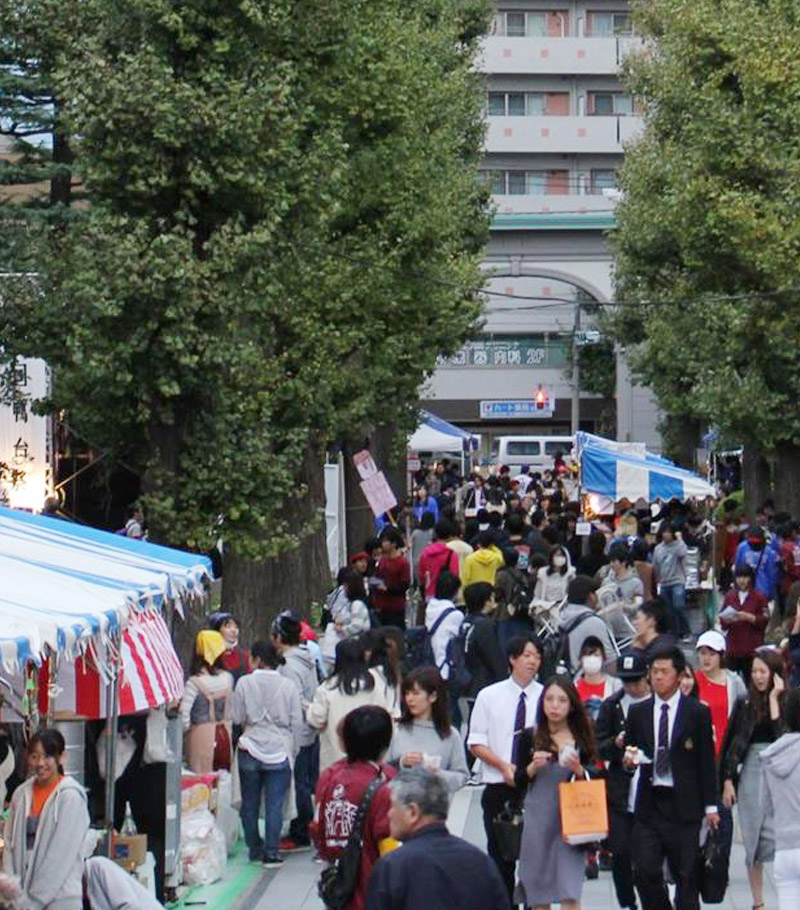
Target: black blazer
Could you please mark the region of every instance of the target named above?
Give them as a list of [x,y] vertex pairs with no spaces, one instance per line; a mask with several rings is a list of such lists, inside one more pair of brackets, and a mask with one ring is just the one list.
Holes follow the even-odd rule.
[[627,812],[629,792],[632,778],[622,765],[624,746],[620,748],[616,743],[617,736],[626,730],[626,720],[621,704],[625,693],[624,688],[602,702],[595,725],[596,746],[599,757],[608,763],[606,774],[607,797],[609,808],[619,812]]
[[[710,710],[698,701],[681,695],[679,701],[670,744],[671,769],[674,783],[675,815],[677,821],[685,823],[698,822],[704,817],[706,806],[717,805],[718,796],[712,726]],[[636,816],[645,821],[653,811],[652,780],[655,759],[654,696],[630,707],[627,720],[626,745],[638,746],[654,763],[642,765],[636,804]]]

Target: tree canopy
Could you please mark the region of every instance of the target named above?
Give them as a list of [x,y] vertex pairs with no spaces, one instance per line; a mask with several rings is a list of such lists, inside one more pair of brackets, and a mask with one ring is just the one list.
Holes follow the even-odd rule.
[[470,333],[480,312],[480,254],[488,224],[488,198],[475,179],[483,135],[481,90],[472,64],[488,12],[484,0],[324,0],[308,5],[283,0],[62,0],[86,9],[92,26],[72,35],[55,71],[55,83],[91,204],[40,257],[37,292],[18,286],[12,347],[47,358],[56,375],[52,407],[66,409],[81,434],[142,472],[151,520],[161,538],[180,545],[207,546],[220,534],[239,556],[261,557],[295,546],[304,533],[291,504],[305,495],[300,466],[355,428],[404,420],[438,354],[455,351]]
[[630,60],[627,75],[632,89],[646,101],[646,132],[627,153],[621,174],[623,197],[617,211],[618,226],[614,236],[618,306],[614,317],[617,340],[628,347],[637,376],[653,388],[666,413],[708,422],[746,443],[756,442],[767,449],[800,443],[800,414],[797,403],[800,386],[800,149],[796,135],[800,111],[800,8],[790,0],[634,0],[634,18],[647,40],[647,51]]

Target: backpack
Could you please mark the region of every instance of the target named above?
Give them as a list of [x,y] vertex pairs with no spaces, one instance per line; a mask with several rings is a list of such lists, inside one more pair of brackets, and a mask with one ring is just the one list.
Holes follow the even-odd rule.
[[514,584],[509,599],[508,605],[514,607],[514,614],[525,616],[527,615],[533,596],[530,579],[519,571],[514,578]]
[[547,638],[543,645],[542,663],[539,676],[543,680],[548,680],[552,675],[561,674],[571,675],[573,669],[570,663],[570,654],[569,641],[571,633],[576,630],[583,621],[595,615],[594,613],[587,612],[575,617],[565,628],[560,628],[552,635]]
[[454,606],[443,611],[429,631],[425,624],[409,628],[405,634],[405,654],[403,662],[403,674],[407,673],[416,668],[426,666],[436,666],[432,645],[432,639],[439,627],[446,617],[456,611]]
[[474,629],[474,624],[465,620],[462,623],[457,634],[450,639],[446,648],[445,661],[449,668],[448,684],[455,696],[460,697],[466,695],[472,685],[472,674],[467,665],[467,653],[469,645],[469,640]]

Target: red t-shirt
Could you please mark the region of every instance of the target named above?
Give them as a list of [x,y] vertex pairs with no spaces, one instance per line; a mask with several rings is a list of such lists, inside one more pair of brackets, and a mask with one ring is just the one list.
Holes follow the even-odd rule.
[[729,719],[727,683],[719,684],[711,682],[702,671],[697,671],[696,675],[699,700],[709,708],[711,716],[714,735],[715,757],[719,759]]
[[[366,789],[376,776],[376,766],[362,761],[351,763],[346,759],[341,759],[323,771],[317,783],[315,819],[309,829],[322,859],[329,862],[335,859],[347,843],[357,811]],[[358,887],[346,910],[364,910],[368,880],[373,866],[379,857],[379,842],[390,836],[388,813],[391,801],[390,788],[384,784],[375,793],[362,828],[363,840],[361,869]],[[388,765],[380,764],[384,779],[389,780],[396,775],[396,770]]]
[[377,563],[375,575],[385,583],[386,591],[375,587],[372,592],[372,603],[375,608],[389,612],[405,613],[406,593],[411,581],[410,564],[404,555],[400,554],[394,557],[381,556]]
[[596,720],[599,713],[600,706],[604,700],[606,684],[605,681],[595,684],[588,683],[582,676],[576,683],[576,689],[592,720]]

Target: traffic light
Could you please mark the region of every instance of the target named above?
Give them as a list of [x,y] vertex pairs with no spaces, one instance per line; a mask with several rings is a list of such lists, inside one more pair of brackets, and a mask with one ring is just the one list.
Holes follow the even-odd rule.
[[547,407],[548,401],[548,396],[546,392],[540,385],[535,395],[536,410],[543,410]]

